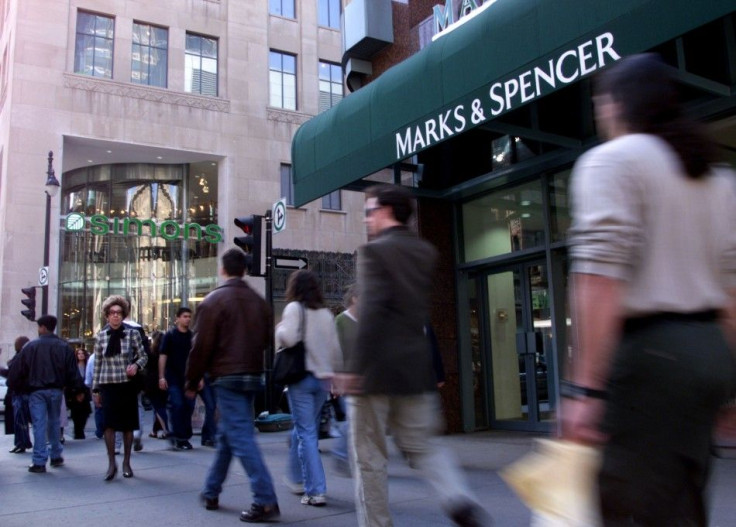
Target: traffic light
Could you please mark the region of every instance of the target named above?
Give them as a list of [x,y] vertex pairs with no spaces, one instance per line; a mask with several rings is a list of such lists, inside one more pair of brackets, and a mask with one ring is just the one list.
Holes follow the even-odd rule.
[[234,237],[234,243],[244,251],[248,256],[248,266],[247,271],[250,276],[266,276],[266,264],[265,260],[266,252],[264,245],[265,241],[263,216],[257,215],[248,215],[250,216],[239,217],[234,220],[235,225],[244,231],[245,236]]
[[26,318],[31,321],[35,321],[36,293],[36,287],[27,287],[21,289],[22,293],[28,298],[23,298],[21,301],[23,305],[27,307],[27,309],[21,311],[21,314]]

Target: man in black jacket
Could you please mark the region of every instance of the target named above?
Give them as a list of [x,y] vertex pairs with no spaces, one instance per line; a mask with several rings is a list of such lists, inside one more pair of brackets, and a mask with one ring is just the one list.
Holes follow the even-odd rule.
[[8,379],[10,386],[15,390],[26,390],[29,394],[29,402],[34,438],[32,465],[29,466],[29,472],[40,473],[46,472],[46,462],[49,456],[49,448],[46,441],[47,433],[50,447],[51,467],[60,467],[64,462],[62,455],[63,447],[60,441],[60,411],[64,387],[83,388],[83,379],[79,372],[73,350],[69,344],[54,334],[57,322],[56,316],[44,315],[37,320],[39,337],[25,345],[10,367]]

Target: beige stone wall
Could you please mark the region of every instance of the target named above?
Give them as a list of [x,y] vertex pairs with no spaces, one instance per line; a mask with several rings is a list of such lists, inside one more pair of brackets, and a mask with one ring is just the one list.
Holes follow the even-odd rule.
[[[266,212],[281,196],[279,166],[290,161],[291,140],[298,126],[318,112],[318,60],[340,63],[342,53],[340,32],[317,26],[317,0],[297,0],[297,20],[269,16],[267,1],[241,0],[72,0],[63,3],[44,0],[2,0],[0,10],[7,7],[0,42],[0,53],[10,51],[0,73],[8,81],[0,110],[0,241],[0,346],[4,349],[19,334],[35,335],[36,325],[21,317],[20,288],[36,284],[42,253],[46,155],[53,149],[57,177],[63,181],[63,172],[84,165],[79,143],[102,141],[113,153],[108,156],[101,146],[91,164],[144,161],[158,155],[167,163],[187,162],[193,157],[218,161],[219,224],[225,228],[226,249],[236,233],[231,219],[237,215]],[[364,239],[361,194],[342,192],[343,212],[320,211],[321,200],[288,212],[287,229],[273,239],[276,248],[353,252]],[[112,81],[73,73],[76,17],[78,8],[115,17],[114,63]],[[168,85],[164,90],[130,83],[132,30],[134,20],[169,28]],[[187,30],[219,38],[219,97],[205,97],[184,93],[184,49]],[[269,48],[297,55],[297,112],[269,108],[268,61]],[[52,207],[51,284],[56,283],[59,233],[59,197]],[[49,313],[56,314],[56,291],[51,288]]]

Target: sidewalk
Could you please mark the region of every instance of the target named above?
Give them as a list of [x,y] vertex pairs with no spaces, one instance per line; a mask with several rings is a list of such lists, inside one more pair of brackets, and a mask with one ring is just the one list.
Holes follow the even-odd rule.
[[[214,449],[199,446],[199,436],[193,437],[193,451],[172,451],[167,441],[144,437],[144,451],[131,455],[135,478],[123,479],[120,475],[110,483],[102,481],[107,465],[104,444],[90,432],[87,440],[77,441],[67,438],[64,452],[65,466],[48,470],[47,474],[32,474],[27,472],[31,454],[10,454],[12,436],[0,436],[0,524],[4,527],[29,527],[45,525],[105,527],[196,526],[219,522],[229,525],[243,525],[238,519],[241,510],[251,505],[249,484],[239,463],[232,463],[218,511],[206,511],[198,501],[198,494],[213,455]],[[480,502],[493,517],[497,527],[529,525],[529,512],[497,475],[498,470],[529,451],[534,435],[506,432],[481,432],[440,437],[439,441],[457,455]],[[352,480],[338,476],[328,455],[322,454],[328,481],[328,506],[321,508],[302,506],[280,481],[285,469],[288,432],[258,433],[258,440],[274,479],[282,513],[280,525],[296,525],[308,527],[356,526],[352,494]],[[396,450],[392,448],[389,472],[389,493],[396,527],[450,526],[451,522],[443,515],[429,486],[403,460]],[[736,450],[722,450],[724,457],[716,460],[713,481],[713,509],[711,525],[721,527],[736,524]],[[333,439],[320,441],[321,451],[329,452]],[[151,414],[146,411],[146,424],[150,426]]]

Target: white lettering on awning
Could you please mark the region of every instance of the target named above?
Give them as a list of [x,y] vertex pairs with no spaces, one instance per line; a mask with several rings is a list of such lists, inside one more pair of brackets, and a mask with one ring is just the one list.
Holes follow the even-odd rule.
[[[543,65],[538,65],[515,76],[492,84],[487,91],[488,99],[482,98],[475,99],[472,104],[473,110],[481,117],[488,108],[492,117],[511,110],[538,97],[544,92],[569,84],[621,58],[614,48],[614,37],[612,33],[607,32],[564,51]],[[432,118],[419,125],[415,124],[395,133],[397,160],[403,159],[437,143],[455,134],[464,131],[467,125],[464,104],[458,104],[452,108],[444,110]],[[472,120],[476,125],[484,119],[476,119]]]

